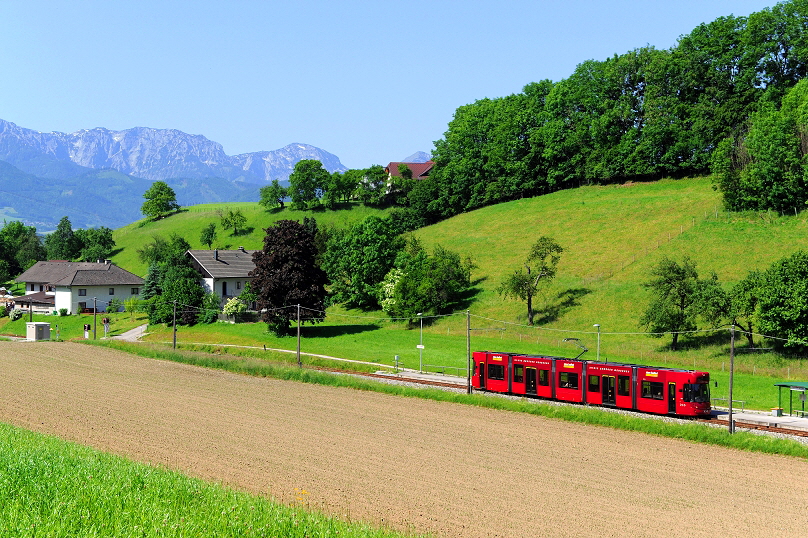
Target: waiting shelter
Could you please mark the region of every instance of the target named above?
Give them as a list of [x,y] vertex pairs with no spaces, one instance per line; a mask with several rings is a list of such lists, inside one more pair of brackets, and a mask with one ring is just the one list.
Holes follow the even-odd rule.
[[808,391],[808,382],[783,382],[773,384],[778,387],[778,408],[782,409],[782,392],[783,388],[789,388],[789,415],[794,415],[793,402],[793,397],[796,392],[799,396],[801,405],[800,409],[796,410],[797,414],[804,417],[806,413],[805,406],[806,398],[806,394]]

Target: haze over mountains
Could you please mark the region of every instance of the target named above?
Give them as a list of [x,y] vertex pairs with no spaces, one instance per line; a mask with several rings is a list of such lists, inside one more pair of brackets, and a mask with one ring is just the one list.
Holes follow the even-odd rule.
[[175,190],[180,205],[234,201],[257,201],[259,188],[274,179],[287,180],[296,163],[303,159],[318,159],[329,172],[346,170],[337,156],[311,145],[295,143],[274,151],[261,151],[231,156],[225,154],[221,145],[201,135],[192,135],[173,129],[134,128],[120,131],[98,128],[69,133],[41,133],[0,119],[0,218],[19,219],[44,231],[53,229],[60,218],[67,215],[75,227],[107,226],[118,227],[139,218],[143,192],[156,180],[166,181]]

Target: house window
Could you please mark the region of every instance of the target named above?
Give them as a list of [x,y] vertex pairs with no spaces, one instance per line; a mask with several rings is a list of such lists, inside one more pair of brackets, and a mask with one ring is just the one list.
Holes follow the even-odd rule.
[[237,281],[236,285],[236,289],[239,290],[241,289],[241,283],[242,285],[241,281]]
[[109,295],[114,295],[115,293],[115,292],[114,288],[109,288]]
[[227,283],[228,282],[224,281],[222,283],[222,295],[223,297],[227,296]]
[[81,296],[85,296],[87,295],[86,291],[88,291],[85,289],[79,289],[78,291],[78,295]]
[[34,284],[30,284],[30,291],[35,291],[35,286]]
[[131,288],[131,294],[134,295],[139,295],[139,288]]

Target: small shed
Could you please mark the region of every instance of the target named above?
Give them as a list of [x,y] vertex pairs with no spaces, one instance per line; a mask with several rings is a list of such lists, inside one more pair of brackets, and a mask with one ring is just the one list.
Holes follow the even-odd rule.
[[789,415],[793,415],[793,397],[795,393],[799,395],[801,405],[801,409],[796,410],[798,414],[805,416],[805,407],[806,397],[808,393],[808,382],[780,382],[773,385],[778,387],[778,408],[782,409],[782,392],[783,388],[789,388]]
[[42,322],[27,322],[26,325],[27,330],[26,333],[26,339],[29,341],[50,340],[50,323]]

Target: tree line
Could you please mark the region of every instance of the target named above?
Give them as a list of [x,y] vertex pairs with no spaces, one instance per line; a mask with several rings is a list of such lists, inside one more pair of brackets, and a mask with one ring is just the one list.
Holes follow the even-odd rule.
[[26,225],[18,221],[4,222],[0,232],[0,282],[5,282],[25,271],[40,260],[93,261],[110,258],[115,246],[115,242],[112,237],[112,230],[106,227],[73,230],[69,218],[65,216],[59,221],[56,230],[44,237],[37,233],[36,227]]
[[[741,141],[749,135],[751,148],[754,137],[749,131],[750,118],[764,132],[775,119],[768,116],[780,111],[784,97],[808,72],[808,0],[790,0],[745,17],[726,16],[700,25],[667,50],[643,47],[600,61],[587,59],[568,78],[555,82],[545,80],[526,85],[521,93],[494,99],[482,99],[458,108],[442,139],[435,142],[435,171],[408,203],[431,222],[490,204],[588,184],[705,174],[711,170],[714,151],[726,139]],[[781,187],[777,170],[769,170],[769,184],[758,182],[767,193],[761,198],[775,204],[783,192],[795,189]],[[746,207],[736,203],[736,181],[721,181],[716,184],[725,194],[729,208]],[[804,138],[805,129],[786,125],[790,147]],[[797,168],[791,155],[778,157]]]

